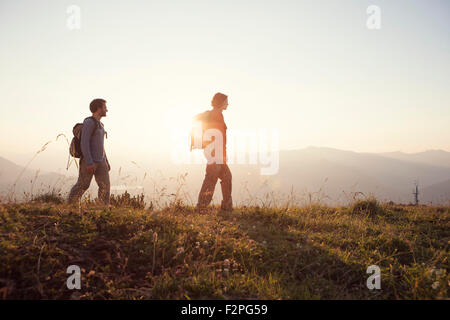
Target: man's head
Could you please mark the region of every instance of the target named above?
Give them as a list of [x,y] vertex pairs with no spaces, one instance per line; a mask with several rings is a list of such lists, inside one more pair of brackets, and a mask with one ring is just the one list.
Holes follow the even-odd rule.
[[90,104],[90,111],[92,112],[93,116],[98,115],[96,116],[102,117],[106,116],[106,114],[108,110],[106,106],[106,100],[102,99],[94,99]]
[[228,96],[219,92],[215,94],[211,102],[211,106],[212,105],[214,109],[219,109],[226,110],[228,105]]

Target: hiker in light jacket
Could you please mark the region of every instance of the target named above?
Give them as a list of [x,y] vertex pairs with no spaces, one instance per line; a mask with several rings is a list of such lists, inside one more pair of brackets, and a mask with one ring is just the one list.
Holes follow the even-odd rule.
[[101,99],[94,99],[90,104],[90,109],[92,116],[85,119],[83,123],[81,138],[81,147],[82,155],[80,159],[79,172],[79,176],[77,182],[72,188],[69,195],[69,203],[79,201],[84,192],[89,188],[93,175],[99,187],[98,192],[98,199],[105,204],[109,206],[110,192],[110,179],[109,175],[110,167],[104,149],[104,138],[106,133],[100,119],[105,116],[108,111],[105,100]]
[[217,129],[221,134],[222,141],[216,145],[222,150],[213,150],[211,157],[215,160],[211,162],[207,153],[205,153],[208,160],[208,163],[206,167],[206,174],[198,198],[197,209],[202,212],[206,207],[211,202],[217,181],[220,177],[221,183],[221,187],[223,199],[221,205],[221,210],[232,211],[232,174],[227,164],[226,145],[226,133],[227,127],[224,121],[222,111],[227,109],[228,105],[228,99],[227,95],[220,93],[216,93],[213,98],[211,104],[213,108],[210,112],[207,129]]

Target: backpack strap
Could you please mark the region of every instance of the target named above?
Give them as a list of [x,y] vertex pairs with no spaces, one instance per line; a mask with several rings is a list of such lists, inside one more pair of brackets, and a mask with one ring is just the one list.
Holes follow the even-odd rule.
[[100,128],[101,124],[100,126],[100,123],[95,117],[91,116],[89,118],[88,116],[85,120],[90,118],[95,122],[96,126],[94,130],[92,132],[91,136],[93,136],[96,130]]

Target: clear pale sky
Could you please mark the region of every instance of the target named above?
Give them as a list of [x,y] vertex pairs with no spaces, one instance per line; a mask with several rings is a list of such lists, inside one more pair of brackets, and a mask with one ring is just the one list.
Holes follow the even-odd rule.
[[[229,95],[229,108],[224,115],[229,128],[275,128],[280,131],[280,149],[304,148],[311,145],[366,152],[404,151],[415,152],[431,149],[450,150],[450,4],[447,0],[399,1],[364,0],[328,1],[99,1],[39,1],[1,0],[0,6],[0,157],[32,153],[61,132],[71,137],[72,126],[89,115],[88,104],[94,97],[106,98],[110,114],[103,121],[109,133],[107,144],[109,154],[136,159],[147,158],[170,151],[170,123],[176,126],[190,123],[192,116],[208,108],[212,96],[217,90]],[[381,9],[381,30],[369,30],[366,26],[368,5],[378,5]],[[67,29],[67,7],[73,4],[81,7],[81,30]],[[59,140],[50,152],[67,156],[67,145]]]

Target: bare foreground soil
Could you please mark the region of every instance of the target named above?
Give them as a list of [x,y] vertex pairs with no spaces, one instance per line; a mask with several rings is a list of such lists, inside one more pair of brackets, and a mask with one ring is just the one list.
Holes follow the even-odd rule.
[[[193,208],[176,203],[162,210],[136,209],[122,205],[109,211],[91,204],[80,212],[78,207],[52,203],[32,202],[21,204],[0,204],[0,299],[445,299],[449,299],[450,277],[449,271],[450,207],[421,207],[381,204],[373,200],[360,201],[349,207],[333,208],[314,206],[298,208],[277,208],[240,207],[231,212],[222,212],[216,208],[205,214],[196,213]],[[81,290],[69,290],[66,285],[67,269],[71,265],[79,265],[82,271]],[[381,290],[369,290],[365,284],[369,275],[365,272],[370,265],[378,265],[381,269]]]

